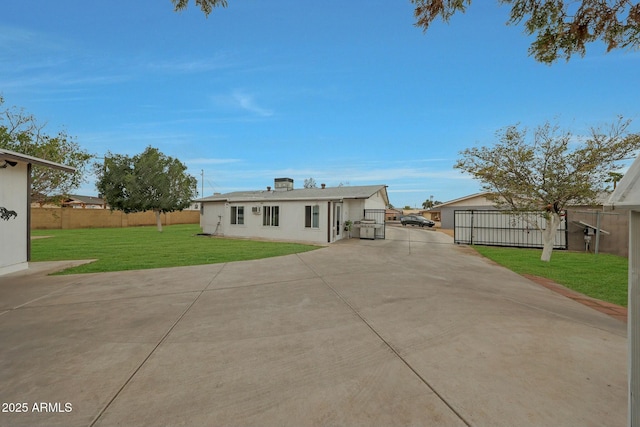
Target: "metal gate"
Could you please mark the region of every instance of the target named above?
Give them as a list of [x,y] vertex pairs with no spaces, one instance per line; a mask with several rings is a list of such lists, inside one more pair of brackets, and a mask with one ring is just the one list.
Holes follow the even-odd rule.
[[375,229],[375,239],[385,239],[386,234],[385,233],[385,219],[386,209],[364,209],[364,219],[371,219],[376,221],[376,224],[381,224],[381,226]]
[[[460,244],[469,244],[495,246],[505,246],[535,248],[543,248],[542,230],[546,227],[547,222],[540,212],[530,212],[514,213],[506,211],[492,210],[455,210],[454,215],[454,242]],[[555,235],[554,249],[567,249],[567,223],[566,216],[562,216],[560,225]]]

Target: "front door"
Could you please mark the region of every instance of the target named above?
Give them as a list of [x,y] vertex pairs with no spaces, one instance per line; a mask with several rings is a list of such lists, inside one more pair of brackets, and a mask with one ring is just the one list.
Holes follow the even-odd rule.
[[343,207],[342,203],[338,202],[333,202],[329,201],[328,204],[328,221],[327,240],[329,243],[333,242],[342,238],[342,234],[341,229],[343,225],[342,216]]
[[342,216],[342,204],[336,202],[335,207],[334,222],[335,238],[336,240],[341,239]]

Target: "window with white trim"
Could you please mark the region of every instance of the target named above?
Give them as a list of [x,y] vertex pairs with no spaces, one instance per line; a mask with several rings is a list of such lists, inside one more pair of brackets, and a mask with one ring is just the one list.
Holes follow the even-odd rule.
[[232,206],[231,209],[231,224],[237,225],[241,225],[244,224],[244,206]]
[[319,205],[306,205],[305,208],[305,228],[319,228],[319,215],[320,209]]
[[279,226],[279,206],[263,206],[263,226]]

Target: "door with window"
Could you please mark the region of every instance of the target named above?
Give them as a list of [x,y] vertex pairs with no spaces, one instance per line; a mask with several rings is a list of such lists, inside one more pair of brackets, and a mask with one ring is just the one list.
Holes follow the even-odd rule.
[[336,203],[335,205],[334,220],[334,240],[337,240],[342,238],[342,234],[341,230],[343,222],[342,219],[342,203]]

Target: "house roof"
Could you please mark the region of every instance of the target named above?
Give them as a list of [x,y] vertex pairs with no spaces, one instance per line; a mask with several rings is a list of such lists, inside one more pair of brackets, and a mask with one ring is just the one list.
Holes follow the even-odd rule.
[[78,203],[98,205],[102,205],[105,203],[104,199],[98,197],[90,196],[74,195],[70,195],[65,199],[65,203]]
[[368,186],[348,186],[317,188],[309,188],[295,189],[287,191],[269,191],[265,190],[253,191],[242,191],[226,193],[207,197],[195,200],[197,202],[245,202],[278,201],[313,200],[357,199],[367,199],[381,190],[386,204],[388,204],[388,198],[386,190],[387,185],[370,185]]
[[479,197],[484,196],[491,194],[491,192],[485,191],[486,192],[482,192],[476,193],[459,198],[448,201],[434,206],[431,210],[437,210],[438,208],[469,200]]
[[[482,197],[485,197],[493,193],[488,191],[476,193],[456,199],[448,201],[444,203],[440,204],[434,206],[430,211],[436,211],[442,207],[453,205],[458,203],[471,200]],[[594,201],[596,205],[600,205],[605,204],[608,198],[610,193],[606,192],[600,192],[596,197]],[[573,206],[582,206],[576,202],[569,201],[566,207]],[[640,205],[640,198],[639,203]],[[639,192],[640,195],[640,189]]]
[[5,160],[9,162],[15,162],[26,163],[34,165],[43,166],[68,172],[75,172],[76,169],[62,164],[31,156],[5,149],[0,149],[0,161]]
[[606,203],[606,205],[611,207],[612,209],[616,207],[631,209],[636,209],[640,208],[640,157],[639,155],[618,183],[615,190],[611,195]]

